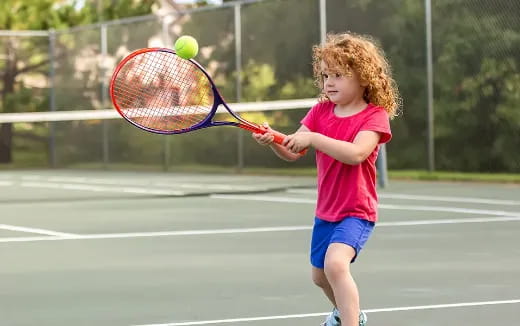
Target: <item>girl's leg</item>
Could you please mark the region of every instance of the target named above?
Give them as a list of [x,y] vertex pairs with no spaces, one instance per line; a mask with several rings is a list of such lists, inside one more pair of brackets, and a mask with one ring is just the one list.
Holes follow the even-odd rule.
[[324,271],[324,269],[318,268],[317,268],[313,266],[312,269],[312,279],[315,285],[316,285],[321,288],[334,307],[336,307],[336,304],[333,291],[331,286],[328,281]]
[[359,326],[359,315],[360,307],[358,290],[350,272],[350,263],[356,254],[355,250],[351,247],[345,244],[339,243],[331,243],[327,251],[325,258],[325,264],[324,273],[329,284],[333,291],[332,297],[335,299],[336,305],[340,313],[341,323],[342,326]]

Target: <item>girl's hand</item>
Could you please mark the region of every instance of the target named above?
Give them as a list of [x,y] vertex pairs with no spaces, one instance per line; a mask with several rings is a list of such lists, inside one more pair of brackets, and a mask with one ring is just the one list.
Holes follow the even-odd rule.
[[[274,138],[273,134],[268,131],[267,133],[263,134],[257,133],[253,133],[252,136],[255,140],[258,143],[263,146],[267,146],[272,144],[274,139]],[[265,122],[262,126],[269,130],[273,130],[269,127],[268,123]]]
[[293,153],[296,154],[309,147],[312,145],[312,141],[313,133],[311,132],[297,132],[286,137],[283,144],[286,148]]

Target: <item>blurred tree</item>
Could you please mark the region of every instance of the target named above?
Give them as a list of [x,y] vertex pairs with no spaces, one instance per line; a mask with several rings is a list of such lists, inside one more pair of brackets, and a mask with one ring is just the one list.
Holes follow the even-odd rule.
[[[432,0],[434,79],[436,165],[441,170],[473,171],[520,171],[520,116],[517,109],[520,104],[518,95],[520,70],[518,55],[520,51],[520,20],[517,14],[520,10],[520,2],[511,0],[482,1],[478,0]],[[394,168],[426,168],[426,74],[425,11],[423,2],[412,0],[327,0],[328,30],[338,32],[348,30],[373,36],[380,42],[389,58],[404,101],[403,114],[393,122],[394,137],[389,146],[389,167]]]
[[[520,171],[520,124],[518,112],[520,33],[520,2],[512,0],[433,0],[433,12],[436,164],[440,169],[466,171]],[[425,14],[424,2],[413,0],[327,0],[327,31],[332,32],[351,31],[372,36],[381,44],[389,59],[404,102],[403,113],[393,123],[394,139],[389,145],[389,167],[394,168],[427,168],[427,130]],[[248,3],[241,5],[242,23],[243,100],[249,101],[285,98],[299,98],[315,96],[310,67],[312,45],[319,42],[319,22],[317,0],[267,0],[259,2]],[[233,29],[209,28],[208,20],[193,19],[183,26],[213,45],[215,49],[210,57],[201,59],[204,65],[216,61],[217,71],[227,76],[219,87],[225,91],[234,83]],[[209,19],[215,10],[205,14]]]
[[[270,0],[241,4],[241,12],[242,80],[242,101],[249,101],[298,98],[316,96],[318,92],[312,86],[311,47],[319,42],[318,1],[284,0]],[[234,98],[235,70],[234,11],[230,8],[214,10],[191,14],[182,27],[183,33],[189,33],[197,38],[202,47],[209,46],[213,49],[208,57],[199,55],[198,60],[205,66],[211,66],[213,62],[216,69],[212,72],[213,76],[225,76],[216,80],[219,87],[226,97]],[[257,78],[272,78],[275,82],[258,81]],[[274,75],[268,77],[267,70]],[[307,17],[304,22],[300,17]]]
[[435,103],[436,141],[436,163],[439,168],[447,170],[472,171],[497,171],[520,172],[520,117],[519,113],[520,67],[519,55],[520,51],[520,2],[508,0],[482,1],[475,0],[463,1],[440,0],[433,3],[435,82]]
[[[67,1],[63,0],[3,0],[0,4],[0,30],[44,30],[64,28],[96,22],[102,19],[106,20],[150,13],[157,1],[107,0],[87,1],[83,7],[78,0]],[[28,93],[23,81],[25,76],[29,75],[33,78],[45,79],[49,69],[48,64],[48,37],[19,37],[9,36],[0,39],[0,49],[3,61],[0,58],[0,89],[1,95],[0,112],[15,112],[19,110],[27,111],[43,109],[46,102],[45,92]],[[11,151],[13,132],[12,124],[7,123],[0,125],[0,163],[9,163],[12,159]],[[31,105],[20,105],[20,103],[27,103],[27,97],[32,97]]]
[[[446,170],[473,171],[520,171],[520,103],[520,65],[517,57],[520,52],[520,1],[514,0],[432,0],[433,10],[436,167]],[[404,101],[404,113],[393,122],[394,139],[389,146],[389,167],[394,168],[426,168],[426,71],[424,2],[413,0],[327,0],[327,29],[332,32],[350,31],[372,35],[383,47],[389,58]],[[318,0],[267,0],[242,4],[242,100],[261,100],[311,97],[317,93],[312,84],[311,46],[319,42]],[[149,13],[156,1],[110,0],[87,1],[85,6],[79,9],[74,1],[42,0],[37,2],[29,0],[5,0],[0,3],[0,29],[39,29],[58,28]],[[201,45],[201,52],[197,58],[215,78],[219,88],[231,102],[235,99],[234,21],[232,8],[216,8],[186,13],[170,31],[174,35],[180,31],[194,35]],[[46,41],[3,38],[0,42],[0,88],[2,96],[0,111],[15,112],[19,103],[25,103],[24,111],[45,108],[45,97],[24,91],[23,74],[47,74]],[[110,35],[115,39],[120,35],[130,34],[133,40],[112,45],[130,44],[129,49],[138,46],[149,33],[139,26]],[[4,123],[1,130],[0,161],[6,161],[4,143],[10,143],[11,127]],[[195,7],[211,4],[212,1],[196,1]],[[288,119],[297,122],[301,115],[294,114]],[[162,0],[174,5],[176,0]]]

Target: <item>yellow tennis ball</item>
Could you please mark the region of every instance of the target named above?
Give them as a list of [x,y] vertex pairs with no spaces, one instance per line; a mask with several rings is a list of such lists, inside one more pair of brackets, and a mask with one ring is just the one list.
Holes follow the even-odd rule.
[[185,35],[186,36],[182,36],[176,40],[174,47],[176,52],[179,57],[186,59],[190,59],[196,56],[198,52],[198,48],[199,49],[197,40],[191,36]]

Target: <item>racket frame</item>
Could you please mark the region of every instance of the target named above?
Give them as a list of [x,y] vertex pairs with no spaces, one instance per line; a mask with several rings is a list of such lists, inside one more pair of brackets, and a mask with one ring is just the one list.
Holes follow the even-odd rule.
[[[187,59],[192,64],[198,68],[205,75],[209,82],[213,93],[213,105],[206,117],[201,121],[187,128],[176,130],[163,130],[147,127],[139,124],[126,116],[118,105],[114,87],[120,71],[128,61],[139,55],[150,52],[165,52],[177,55],[175,51],[167,48],[162,48],[156,47],[154,48],[145,48],[134,51],[125,57],[116,67],[111,78],[109,89],[111,99],[115,108],[122,117],[133,125],[148,132],[162,134],[179,134],[201,129],[214,126],[235,126],[257,133],[266,133],[267,129],[258,125],[243,119],[227,105],[210,76],[202,66],[196,61],[192,59]],[[212,121],[220,105],[224,106],[228,113],[232,115],[238,121]]]

